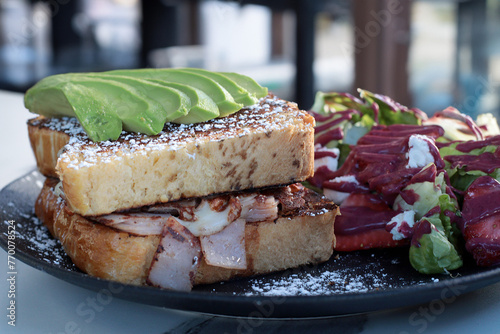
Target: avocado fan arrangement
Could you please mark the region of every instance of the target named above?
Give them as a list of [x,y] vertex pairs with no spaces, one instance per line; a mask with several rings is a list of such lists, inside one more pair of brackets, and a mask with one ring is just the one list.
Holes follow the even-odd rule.
[[180,69],[150,69],[120,70],[92,73],[71,73],[55,75],[44,78],[25,93],[25,106],[32,112],[48,117],[76,117],[91,140],[95,141],[116,140],[123,130],[151,135],[159,134],[167,122],[182,124],[197,123],[229,115],[243,108],[257,103],[259,98],[265,97],[268,93],[267,88],[261,86],[251,78],[237,73],[216,72],[192,68]]

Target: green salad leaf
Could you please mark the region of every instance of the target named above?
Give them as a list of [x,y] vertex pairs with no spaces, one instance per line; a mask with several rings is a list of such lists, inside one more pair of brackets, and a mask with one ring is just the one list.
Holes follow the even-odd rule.
[[463,264],[461,257],[454,246],[446,236],[444,232],[435,227],[440,225],[442,221],[438,213],[430,217],[426,217],[416,223],[415,229],[416,233],[413,237],[409,252],[409,259],[412,266],[419,272],[425,274],[447,273],[448,271],[460,268]]
[[339,167],[340,167],[350,151],[349,145],[356,145],[359,139],[371,130],[374,125],[409,124],[422,124],[422,120],[426,117],[424,113],[417,109],[410,109],[394,101],[386,96],[372,93],[366,90],[358,89],[360,94],[360,98],[354,96],[348,93],[331,92],[327,93],[319,91],[316,95],[314,103],[310,110],[316,121],[315,143],[328,148],[340,148]]
[[[462,265],[460,256],[461,246],[461,233],[457,225],[452,219],[461,217],[457,200],[447,193],[447,185],[444,172],[437,173],[437,168],[432,162],[414,176],[394,202],[394,208],[407,211],[411,210],[415,212],[416,223],[414,228],[415,232],[410,249],[410,262],[417,271],[424,273],[440,273],[450,270],[456,269]],[[408,191],[413,194],[408,202],[403,194]],[[423,228],[427,233],[419,233]],[[417,179],[421,182],[413,182]],[[425,229],[424,224],[429,225]]]
[[[421,182],[410,182],[402,191],[402,193],[411,192],[415,194],[417,198],[417,200],[411,203],[407,202],[402,194],[397,196],[394,202],[393,208],[396,210],[405,210],[403,211],[414,210],[416,219],[420,219],[432,209],[439,205],[439,199],[441,195],[446,194],[446,185],[444,173],[442,172],[429,179]],[[432,174],[436,174],[437,170],[434,163],[430,163],[414,176],[412,179],[418,179],[422,175],[427,173]]]
[[425,118],[420,110],[416,109],[410,109],[404,106],[384,95],[372,93],[366,90],[358,89],[360,95],[369,105],[374,106],[374,105],[378,106],[378,114],[374,118],[377,123],[382,125],[401,124],[411,124],[418,125],[422,124],[422,119]]
[[[465,152],[458,149],[458,147],[465,142],[454,142],[439,149],[440,155],[442,156],[445,163],[445,168],[450,178],[451,185],[456,189],[462,192],[468,190],[467,189],[477,177],[488,175],[500,181],[500,161],[498,161],[497,168],[495,168],[489,173],[483,170],[475,169],[474,165],[477,160],[488,155],[494,156],[499,148],[498,142],[500,141],[493,138],[481,141],[472,141],[476,144],[474,149]],[[467,156],[472,157],[471,163],[467,163]],[[461,156],[464,158],[462,162],[459,161]]]

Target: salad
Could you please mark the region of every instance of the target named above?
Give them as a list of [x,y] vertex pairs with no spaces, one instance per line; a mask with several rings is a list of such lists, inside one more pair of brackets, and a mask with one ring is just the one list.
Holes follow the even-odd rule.
[[305,183],[339,204],[341,215],[336,218],[335,228],[337,240],[336,251],[345,252],[371,248],[408,247],[410,263],[418,272],[429,274],[446,273],[462,266],[464,252],[470,252],[481,267],[500,263],[500,131],[495,118],[490,114],[483,115],[475,121],[451,107],[436,113],[430,118],[421,110],[404,106],[386,96],[359,89],[359,98],[347,93],[330,93],[318,92],[310,113],[316,118],[315,139],[315,174]]

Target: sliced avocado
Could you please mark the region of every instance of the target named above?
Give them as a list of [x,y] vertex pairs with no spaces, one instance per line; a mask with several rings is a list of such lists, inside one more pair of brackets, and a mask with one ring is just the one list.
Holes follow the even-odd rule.
[[65,97],[70,105],[74,106],[75,113],[80,123],[91,140],[98,142],[108,140],[116,140],[120,135],[122,131],[122,121],[115,112],[106,95],[106,94],[95,88],[72,83],[67,83],[62,90]]
[[68,81],[67,75],[52,75],[41,80],[29,89],[27,91],[24,97],[24,103],[26,108],[32,112],[48,117],[58,117],[67,116],[74,117],[75,113],[71,105],[68,101],[65,95],[61,90],[61,84],[66,84]]
[[148,80],[168,87],[171,87],[179,90],[186,94],[191,100],[191,108],[187,114],[171,121],[174,123],[185,124],[202,122],[219,117],[219,110],[216,103],[205,93],[199,89],[182,84],[168,82],[155,79]]
[[197,88],[203,91],[214,100],[218,107],[220,116],[225,116],[240,110],[243,106],[243,104],[234,102],[234,99],[228,91],[215,81],[205,76],[176,69],[136,69],[134,70],[116,70],[103,73],[107,73],[117,75],[121,75],[146,79],[158,79],[164,81],[173,82],[188,85],[192,87]]
[[[172,110],[182,109],[182,113],[175,113],[173,118],[177,118],[181,115],[186,115],[190,105],[189,98],[181,92],[148,82],[144,85],[133,86],[122,82],[95,76],[91,74],[72,73],[52,77],[48,77],[32,88],[25,98],[27,107],[32,111],[47,116],[76,116],[92,140],[117,139],[122,129],[152,135],[159,133],[163,128],[169,113],[162,105],[153,98],[149,97],[145,89],[153,89],[155,96],[171,92],[164,102],[168,104]],[[116,123],[116,116],[120,119],[122,123],[119,128],[108,130],[102,128],[103,124]],[[98,121],[97,117],[103,117],[108,120],[102,122]],[[86,97],[77,97],[77,94],[91,94]],[[112,135],[96,135],[100,132],[114,134]],[[55,99],[58,110],[53,106]],[[92,99],[94,93],[98,98]]]
[[30,111],[47,117],[76,116],[91,140],[100,141],[118,138],[122,131],[122,122],[105,94],[100,90],[70,81],[68,75],[58,75],[43,79],[27,91],[25,97],[25,105]]
[[232,73],[219,73],[198,69],[153,69],[121,70],[96,73],[72,73],[50,76],[40,81],[25,93],[25,106],[31,111],[49,117],[76,116],[92,140],[118,139],[122,129],[153,135],[159,133],[167,121],[178,123],[202,122],[217,117],[222,117],[237,111],[245,105],[258,103],[258,97],[267,95],[267,90],[248,77]]
[[216,72],[212,72],[207,70],[196,68],[181,68],[180,70],[189,72],[194,73],[205,76],[217,82],[229,92],[237,103],[241,103],[246,106],[256,104],[258,101],[257,97],[241,86],[234,81],[223,75]]
[[[157,134],[163,129],[168,114],[161,104],[154,100],[147,97],[139,90],[130,85],[121,83],[121,82],[94,77],[81,75],[71,78],[72,82],[91,88],[94,88],[105,93],[108,101],[122,121],[124,130],[152,135]],[[176,105],[181,106],[180,95],[172,94],[172,98],[178,100],[171,102]]]
[[145,99],[150,99],[154,100],[162,106],[166,113],[166,122],[169,122],[180,117],[187,115],[192,106],[192,102],[189,96],[182,91],[171,87],[168,87],[159,83],[149,81],[138,78],[134,78],[123,76],[100,73],[88,73],[87,76],[89,76],[119,82],[127,85],[134,90],[137,95]]
[[255,80],[250,77],[238,73],[228,72],[218,72],[221,74],[229,78],[248,91],[253,94],[258,98],[264,97],[268,95],[268,91],[267,87],[264,87],[258,84]]

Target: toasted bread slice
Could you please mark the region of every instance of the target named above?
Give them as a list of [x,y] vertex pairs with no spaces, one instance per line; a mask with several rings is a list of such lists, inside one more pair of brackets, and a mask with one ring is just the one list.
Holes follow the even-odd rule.
[[[294,210],[292,214],[280,214],[276,220],[261,222],[246,222],[244,233],[247,269],[229,269],[207,264],[202,254],[193,284],[206,284],[228,280],[235,277],[241,277],[273,272],[308,264],[317,264],[328,260],[332,254],[335,242],[334,229],[334,221],[338,211],[338,206],[309,190],[308,200],[305,207]],[[116,230],[71,212],[64,201],[54,193],[53,188],[58,181],[48,178],[35,204],[35,213],[49,229],[53,236],[60,240],[66,252],[79,268],[90,275],[119,282],[137,285],[145,284],[148,276],[148,271],[160,241],[160,235],[151,235],[141,236]]]
[[80,136],[84,136],[83,128],[79,124],[76,118],[71,118],[67,117],[60,119],[51,119],[40,116],[39,117],[28,120],[28,131],[30,143],[34,154],[39,171],[44,175],[50,177],[58,177],[55,168],[60,153],[63,148],[76,133],[72,133],[69,129],[81,129]]
[[180,199],[268,186],[288,184],[305,180],[313,174],[314,146],[314,118],[298,108],[296,104],[269,96],[260,100],[259,104],[241,110],[230,116],[192,125],[167,124],[163,132],[156,136],[123,133],[119,140],[96,143],[90,141],[76,123],[63,119],[38,119],[29,123],[31,142],[39,164],[48,175],[53,175],[51,168],[62,143],[68,141],[57,161],[56,172],[62,183],[68,206],[75,212],[85,216],[101,215],[121,210]]

